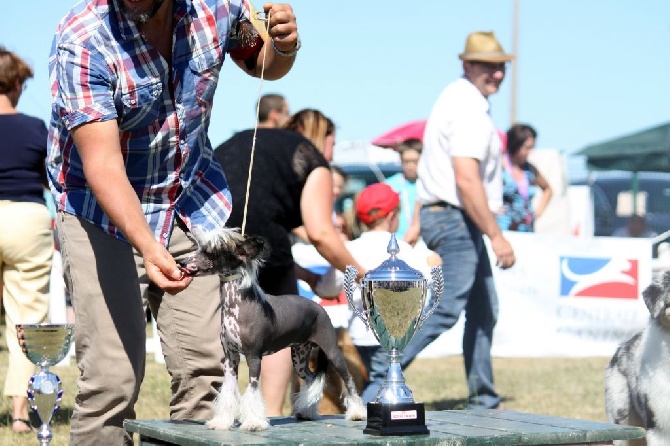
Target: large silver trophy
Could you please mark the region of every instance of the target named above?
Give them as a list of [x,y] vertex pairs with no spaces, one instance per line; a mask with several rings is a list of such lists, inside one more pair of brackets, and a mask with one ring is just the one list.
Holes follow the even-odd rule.
[[[344,288],[350,305],[356,314],[374,334],[382,347],[387,351],[389,359],[389,367],[386,380],[379,390],[375,400],[367,404],[368,420],[364,433],[376,435],[409,435],[430,433],[425,424],[425,409],[423,403],[416,403],[412,393],[407,385],[399,362],[404,349],[415,333],[436,308],[442,295],[443,287],[442,271],[440,267],[431,268],[432,283],[430,287],[434,301],[430,309],[424,313],[428,288],[427,281],[421,273],[396,257],[399,251],[398,243],[393,233],[387,250],[391,257],[377,268],[366,272],[359,287],[355,282],[358,272],[354,266],[347,266],[344,281]],[[354,301],[354,292],[355,288],[360,288],[363,302],[363,311],[358,309]]]
[[64,359],[69,351],[74,328],[74,324],[20,324],[16,326],[18,339],[24,353],[31,362],[40,367],[39,371],[30,378],[27,391],[29,403],[31,408],[39,420],[40,426],[36,434],[41,446],[48,446],[53,436],[50,426],[53,416],[59,408],[63,391],[60,378],[48,370],[48,367],[55,365]]

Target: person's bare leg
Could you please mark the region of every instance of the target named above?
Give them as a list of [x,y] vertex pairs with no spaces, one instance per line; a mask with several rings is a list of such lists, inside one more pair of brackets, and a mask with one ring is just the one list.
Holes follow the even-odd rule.
[[291,358],[291,348],[286,348],[274,354],[263,357],[261,364],[261,389],[266,408],[266,416],[281,416],[285,397],[293,372],[293,368]]
[[30,431],[30,426],[25,422],[19,420],[25,420],[29,422],[28,406],[28,402],[27,397],[13,396],[12,399],[12,420],[14,420],[12,424],[12,428],[14,432],[26,432]]

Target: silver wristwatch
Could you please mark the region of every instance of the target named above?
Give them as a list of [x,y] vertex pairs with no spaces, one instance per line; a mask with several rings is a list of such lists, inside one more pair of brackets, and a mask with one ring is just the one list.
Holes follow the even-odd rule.
[[275,52],[279,55],[283,57],[290,57],[295,56],[301,47],[301,42],[300,37],[298,37],[295,48],[293,50],[289,51],[283,51],[277,48],[274,39],[271,39],[272,45]]

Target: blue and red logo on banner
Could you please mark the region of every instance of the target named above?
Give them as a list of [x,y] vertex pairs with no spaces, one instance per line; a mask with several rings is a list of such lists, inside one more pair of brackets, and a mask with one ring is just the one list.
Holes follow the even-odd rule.
[[589,298],[607,298],[638,299],[638,259],[612,258],[568,257],[561,256],[560,261],[560,297]]

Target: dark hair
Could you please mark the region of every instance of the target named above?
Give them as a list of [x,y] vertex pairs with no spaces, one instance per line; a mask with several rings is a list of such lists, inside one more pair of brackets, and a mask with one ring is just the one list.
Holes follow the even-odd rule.
[[421,140],[416,138],[411,138],[405,140],[396,146],[396,150],[402,155],[405,151],[409,150],[413,150],[421,154],[423,148],[423,144]]
[[285,97],[279,94],[269,93],[261,97],[258,103],[258,117],[260,122],[268,121],[269,115],[272,111],[280,111],[283,109],[285,102]]
[[22,59],[12,52],[8,51],[4,47],[0,46],[0,94],[6,94],[16,89],[16,82],[18,79],[20,86],[29,78],[33,78],[33,71]]
[[517,123],[513,125],[507,132],[507,153],[510,155],[516,155],[528,138],[537,138],[537,133],[535,129],[529,125]]
[[342,177],[345,182],[348,180],[349,176],[341,167],[334,165],[330,165],[331,172],[335,173]]

